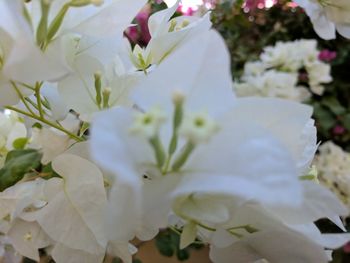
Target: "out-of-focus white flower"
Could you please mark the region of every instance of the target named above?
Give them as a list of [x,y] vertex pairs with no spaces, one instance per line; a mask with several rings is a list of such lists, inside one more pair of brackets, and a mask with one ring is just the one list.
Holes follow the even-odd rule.
[[[274,46],[270,46],[266,47],[260,56],[260,60],[253,62],[247,62],[244,68],[244,73],[240,80],[235,83],[234,87],[237,95],[242,97],[249,96],[276,97],[302,102],[308,99],[311,95],[310,91],[318,95],[322,95],[324,91],[323,84],[331,82],[332,78],[330,74],[330,65],[320,61],[318,57],[317,42],[314,40],[305,40],[303,39],[291,42],[279,42]],[[309,86],[310,92],[304,85],[305,82]],[[298,83],[301,81],[302,85]]]
[[330,141],[329,141],[321,145],[319,149],[319,153],[315,159],[315,164],[317,168],[320,181],[333,191],[349,208],[350,206],[350,154],[342,150],[343,149]]
[[329,0],[331,1],[323,0],[293,0],[298,4],[304,9],[310,18],[316,32],[319,36],[327,40],[336,38],[336,30],[343,36],[350,39],[350,21],[349,17],[350,11],[350,5],[349,1],[345,0]]
[[234,84],[234,89],[238,97],[256,96],[263,97],[274,97],[303,102],[310,97],[310,93],[303,87],[297,87],[298,78],[297,74],[293,73],[289,73],[281,72],[274,70],[268,70],[261,74],[256,76],[243,76],[242,79],[244,82]]
[[320,61],[316,61],[306,64],[306,68],[308,75],[308,77],[310,88],[314,93],[318,95],[322,95],[324,91],[324,87],[321,85],[324,83],[330,83],[333,79],[331,75],[331,68],[329,64],[324,63]]
[[266,69],[266,67],[264,63],[260,61],[256,61],[254,62],[247,62],[244,66],[244,75],[249,76],[256,76],[262,74]]

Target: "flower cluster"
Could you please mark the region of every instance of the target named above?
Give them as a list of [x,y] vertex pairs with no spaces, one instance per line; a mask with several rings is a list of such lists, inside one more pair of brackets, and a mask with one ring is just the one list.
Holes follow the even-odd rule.
[[319,147],[319,153],[316,157],[314,162],[317,167],[320,181],[336,193],[339,198],[349,207],[350,205],[350,154],[342,150],[343,149],[330,141],[329,141],[321,145],[323,146]]
[[[236,98],[233,92],[228,51],[221,36],[212,29],[208,13],[202,17],[173,16],[179,4],[151,15],[148,22],[151,38],[146,47],[131,46],[123,33],[147,0],[29,0],[0,1],[0,105],[8,110],[1,117],[1,153],[4,160],[0,170],[0,241],[4,246],[3,255],[9,258],[21,255],[39,262],[42,252],[58,263],[82,262],[102,263],[107,255],[130,263],[136,249],[131,243],[135,237],[145,241],[153,239],[161,229],[169,227],[179,234],[181,249],[195,242],[209,243],[211,260],[215,263],[267,260],[271,262],[328,262],[332,251],[350,240],[349,234],[322,234],[313,222],[325,217],[345,231],[339,216],[348,215],[348,209],[328,189],[317,182],[310,166],[317,148],[316,129],[311,118],[312,109],[306,105],[274,98]],[[276,65],[281,53],[268,48],[262,57],[267,66],[298,69],[298,60]],[[307,62],[317,64],[317,51]]]
[[317,42],[314,40],[299,40],[292,42],[279,42],[274,46],[269,46],[265,48],[258,61],[250,62],[246,62],[243,75],[239,82],[234,83],[234,88],[238,96],[243,97],[249,96],[270,97],[275,97],[302,102],[309,98],[312,93],[319,95],[323,95],[324,89],[323,84],[331,82],[332,78],[330,74],[330,65],[323,62],[320,58],[320,53],[317,48]]

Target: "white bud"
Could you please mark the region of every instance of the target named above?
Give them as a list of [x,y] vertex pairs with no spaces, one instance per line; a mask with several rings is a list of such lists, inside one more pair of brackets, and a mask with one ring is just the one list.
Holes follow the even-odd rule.
[[172,100],[175,105],[178,105],[183,103],[185,99],[185,94],[181,91],[174,91],[172,95]]

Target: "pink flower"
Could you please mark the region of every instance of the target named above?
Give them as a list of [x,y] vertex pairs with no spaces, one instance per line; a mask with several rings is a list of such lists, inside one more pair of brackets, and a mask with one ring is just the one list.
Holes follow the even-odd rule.
[[140,12],[136,17],[136,19],[139,25],[140,31],[140,40],[141,44],[146,45],[147,45],[151,38],[150,31],[149,33],[148,25],[149,13],[147,12]]
[[195,12],[196,10],[194,8],[190,7],[188,7],[180,5],[178,11],[182,13],[183,15],[192,16]]
[[343,247],[343,251],[346,253],[350,253],[350,242],[348,243]]
[[137,25],[132,26],[128,28],[125,32],[125,34],[132,43],[141,45],[142,46],[146,46],[150,40],[151,36],[148,27],[149,12],[145,11],[141,11],[135,18]]
[[139,39],[139,34],[137,26],[135,25],[136,26],[132,26],[126,29],[125,34],[131,42],[136,43],[137,43],[138,37]]
[[327,62],[331,62],[333,60],[337,57],[337,52],[328,50],[327,49],[323,49],[325,50],[322,50],[319,54],[318,58],[323,61]]
[[[332,133],[335,135],[341,135],[345,133],[346,131],[345,127],[344,127],[340,125],[336,125],[332,130]],[[348,243],[348,244],[349,254],[350,252],[350,243]]]

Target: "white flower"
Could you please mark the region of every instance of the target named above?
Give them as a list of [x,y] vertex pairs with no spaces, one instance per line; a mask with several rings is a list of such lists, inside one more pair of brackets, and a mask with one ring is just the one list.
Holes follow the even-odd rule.
[[297,74],[293,73],[289,73],[273,70],[269,70],[258,75],[246,76],[246,75],[242,77],[242,83],[234,83],[234,89],[238,97],[256,96],[261,97],[274,97],[292,100],[301,102],[306,100],[310,95],[308,91],[305,88],[297,86],[298,78]]
[[[15,87],[15,81],[32,85],[37,81],[51,80],[58,78],[67,73],[67,68],[59,61],[54,61],[41,52],[39,48],[35,44],[34,38],[27,22],[22,15],[22,5],[21,1],[1,1],[0,6],[1,11],[0,24],[0,90],[1,94],[0,99],[0,105],[14,105],[19,101],[19,97],[16,91],[16,88],[20,90],[25,94],[31,94],[32,91],[17,83],[17,87]],[[35,65],[32,64],[35,60]]]
[[266,67],[264,63],[260,61],[256,61],[254,62],[247,62],[244,66],[244,75],[246,76],[253,75],[251,76],[256,76],[262,74],[266,69]]
[[[229,63],[223,41],[216,33],[210,32],[197,37],[177,50],[165,61],[143,82],[136,88],[133,97],[138,107],[147,114],[155,105],[159,105],[168,117],[168,121],[161,126],[155,140],[149,141],[130,133],[130,128],[138,121],[133,118],[133,110],[120,108],[110,110],[97,115],[92,126],[92,156],[105,169],[114,174],[117,184],[113,185],[111,191],[111,200],[127,200],[127,207],[134,207],[134,211],[128,210],[128,218],[134,218],[128,225],[130,239],[135,235],[144,239],[149,238],[167,223],[167,215],[174,213],[188,223],[194,223],[200,228],[222,226],[230,220],[241,203],[251,200],[271,208],[286,207],[298,207],[303,202],[302,187],[298,177],[304,168],[300,164],[306,164],[313,154],[310,150],[306,156],[304,149],[315,141],[306,140],[302,147],[295,142],[300,142],[306,125],[310,122],[311,108],[294,103],[269,99],[233,99],[229,72],[215,71],[205,63],[201,63],[209,52],[216,69],[226,68]],[[202,134],[191,126],[190,138],[181,131],[181,124],[186,125],[186,115],[206,110],[207,115],[202,118],[209,128],[202,139],[197,140]],[[184,242],[193,237],[193,228],[189,227],[188,235]],[[126,218],[119,209],[114,218]],[[179,95],[179,89],[182,93],[181,100],[176,99]],[[109,227],[112,231],[114,227],[112,222]],[[184,71],[184,76],[178,77]],[[158,200],[153,205],[152,200]]]
[[294,42],[277,42],[275,46],[269,46],[264,48],[264,52],[261,54],[260,59],[266,66],[267,68],[272,67],[279,69],[282,71],[287,71],[294,72],[302,67],[302,62],[299,55],[296,51],[294,47]]
[[311,94],[307,88],[299,85],[299,77],[302,76],[302,82],[306,82],[312,92],[318,95],[322,95],[324,91],[322,84],[328,83],[332,81],[330,73],[330,65],[318,60],[317,40],[308,40],[303,39],[290,42],[279,42],[274,46],[268,46],[260,56],[260,60],[253,62],[246,62],[244,72],[240,80],[235,83],[234,88],[238,96],[243,97],[249,96],[276,97],[302,102],[307,100]]
[[0,202],[1,212],[0,217],[2,221],[7,224],[7,228],[2,228],[0,231],[9,236],[12,246],[22,255],[35,260],[39,260],[39,256],[38,249],[48,247],[51,243],[50,238],[43,232],[38,224],[32,220],[28,220],[24,217],[27,212],[34,211],[43,207],[46,203],[43,191],[45,184],[44,180],[39,179],[35,181],[25,182],[19,183],[11,187],[0,193]]
[[315,164],[317,168],[319,174],[319,178],[322,183],[330,189],[349,207],[350,201],[350,154],[344,151],[340,147],[329,141],[321,145],[319,149],[319,153],[315,160]]
[[[138,82],[143,73],[135,72],[129,72],[123,60],[117,55],[120,48],[119,40],[109,39],[100,40],[95,43],[89,39],[72,36],[69,36],[68,45],[72,48],[67,55],[71,54],[70,66],[73,72],[58,82],[58,90],[63,100],[69,108],[73,109],[78,112],[82,120],[90,121],[92,115],[96,112],[110,107],[124,105],[131,106],[128,95],[133,86]],[[77,96],[72,96],[72,93],[77,94]]]
[[350,5],[348,1],[344,0],[332,0],[328,1],[324,0],[293,0],[299,5],[306,10],[306,12],[310,18],[316,32],[319,36],[327,40],[336,38],[336,29],[343,37],[350,38],[350,28],[349,11]]
[[163,60],[183,43],[196,36],[196,35],[209,30],[211,26],[210,18],[210,14],[208,13],[201,18],[190,16],[182,16],[170,19],[178,8],[180,1],[177,1],[175,5],[165,10],[160,11],[152,15],[149,19],[148,25],[151,36],[151,40],[147,47],[155,64],[159,64]]
[[316,61],[311,63],[306,64],[306,68],[308,75],[309,80],[310,88],[315,94],[322,95],[324,91],[324,87],[321,86],[321,84],[330,83],[333,79],[331,75],[331,68],[329,64],[326,64],[320,61]]

